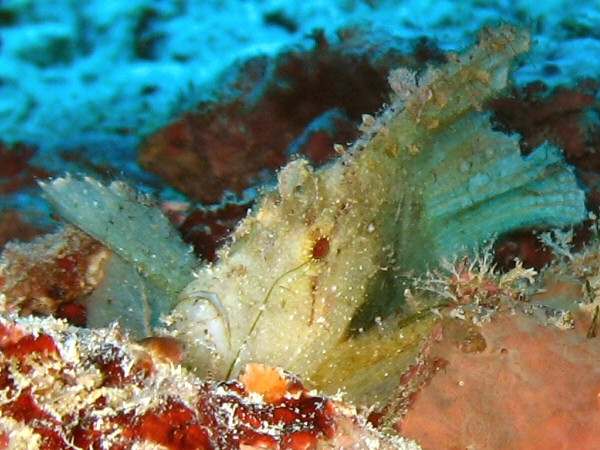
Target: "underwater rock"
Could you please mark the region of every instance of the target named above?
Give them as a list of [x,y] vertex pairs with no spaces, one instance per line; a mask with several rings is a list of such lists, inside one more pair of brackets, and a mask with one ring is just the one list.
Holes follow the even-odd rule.
[[[0,263],[0,293],[5,301],[1,306],[2,313],[16,312],[23,314],[60,315],[60,309],[95,290],[104,276],[103,265],[110,256],[110,252],[103,245],[86,234],[70,226],[67,226],[57,232],[40,237],[30,243],[9,243],[1,254]],[[84,316],[77,319],[81,323]]]
[[[48,171],[32,165],[30,161],[38,149],[22,144],[17,144],[10,146],[0,140],[0,250],[8,241],[17,240],[24,242],[29,241],[48,230],[47,211],[40,207],[39,203],[30,199],[38,196],[36,185],[36,178],[51,176]],[[27,208],[23,206],[24,199],[28,199]]]
[[587,85],[583,83],[575,89],[560,87],[551,90],[542,83],[535,83],[520,89],[513,89],[512,96],[495,100],[490,103],[490,107],[495,112],[495,117],[507,131],[517,131],[523,136],[525,150],[532,150],[548,140],[564,149],[566,158],[573,163],[582,158],[589,158],[593,152],[593,147],[599,144],[594,140],[594,129],[598,124],[598,105],[595,99],[599,87],[588,81]]
[[178,228],[185,242],[189,243],[194,249],[195,254],[199,256],[202,260],[209,262],[214,262],[217,258],[217,250],[226,242],[227,238],[241,219],[246,216],[251,206],[252,202],[235,201],[237,202],[222,202],[221,204],[208,207],[196,207],[187,213]]
[[443,54],[429,41],[422,39],[415,42],[401,40],[384,32],[355,27],[338,31],[338,39],[330,43],[323,34],[316,31],[313,37],[315,44],[313,49],[293,48],[281,51],[276,57],[258,56],[231,66],[222,74],[224,80],[211,96],[175,121],[148,136],[139,149],[139,162],[147,170],[158,175],[194,200],[218,204],[226,191],[240,193],[257,182],[267,180],[295,154],[310,158],[312,164],[322,164],[334,157],[333,145],[337,142],[351,142],[359,136],[356,126],[364,112],[375,113],[386,100],[388,89],[386,78],[390,70],[400,66],[418,68],[428,62],[444,60]]
[[597,449],[600,423],[600,406],[598,402],[600,391],[600,348],[596,339],[585,339],[591,317],[579,317],[574,329],[564,330],[540,324],[529,314],[507,310],[475,328],[487,346],[481,351],[469,352],[452,336],[450,324],[446,323],[428,353],[425,364],[436,365],[437,369],[430,370],[429,379],[412,397],[405,416],[396,413],[395,418],[403,435],[416,440],[425,449],[450,448],[562,448]]
[[599,84],[598,80],[591,79],[580,82],[576,88],[561,86],[551,89],[539,81],[519,89],[514,88],[511,96],[493,100],[489,106],[493,110],[497,127],[507,132],[518,132],[523,137],[522,146],[527,153],[544,142],[548,141],[562,148],[567,161],[574,166],[581,181],[585,186],[587,193],[587,208],[595,212],[600,206],[600,192],[598,180],[598,174],[600,167],[600,104],[597,99]]
[[8,208],[0,211],[0,249],[4,249],[7,243],[12,241],[27,242],[31,241],[37,236],[41,235],[49,231],[30,220],[17,208]]
[[[337,367],[328,357],[344,346],[357,354],[393,354],[403,333],[382,333],[383,339],[374,338],[378,323],[383,329],[397,330],[398,318],[389,315],[402,308],[401,320],[419,312],[403,299],[408,280],[465,248],[473,248],[498,233],[526,226],[566,226],[585,219],[584,197],[570,168],[565,165],[558,149],[545,143],[524,158],[520,153],[518,138],[492,130],[488,115],[479,112],[482,104],[505,88],[514,58],[529,49],[529,35],[522,30],[507,25],[497,30],[483,29],[477,45],[461,55],[450,54],[448,65],[431,69],[419,77],[404,68],[391,73],[392,101],[377,118],[363,115],[362,136],[349,148],[337,147],[342,154],[336,161],[314,170],[305,159],[294,160],[278,172],[278,186],[265,190],[255,207],[236,229],[214,263],[201,265],[195,272],[196,278],[184,287],[194,264],[187,250],[164,225],[167,221],[138,201],[119,182],[108,187],[89,179],[64,178],[42,185],[49,200],[66,219],[99,239],[170,298],[151,315],[168,314],[168,330],[186,344],[185,363],[201,374],[225,379],[236,375],[247,363],[255,361],[284,368],[306,380],[331,378]],[[432,314],[425,314],[405,350],[394,356],[397,368],[407,367],[432,326]],[[381,368],[373,358],[362,361],[376,374]]]
[[2,162],[0,169],[0,194],[5,194],[13,192],[26,186],[35,186],[34,177],[48,175],[47,172],[35,168],[31,166],[29,161],[35,153],[37,149],[21,144],[10,146],[6,145],[4,142],[0,141],[0,159]]
[[593,240],[582,252],[572,252],[572,232],[556,232],[541,236],[544,243],[550,246],[556,256],[555,261],[534,278],[532,269],[528,269],[531,285],[514,285],[511,293],[502,282],[503,277],[516,281],[510,272],[502,275],[480,262],[466,266],[459,262],[445,278],[439,274],[419,286],[437,291],[438,296],[451,296],[454,300],[441,312],[443,318],[435,327],[417,360],[404,375],[396,393],[392,396],[380,421],[399,430],[426,448],[570,448],[593,449],[597,447],[600,421],[600,369],[597,363],[600,357],[597,335],[600,306],[600,249],[597,229]]

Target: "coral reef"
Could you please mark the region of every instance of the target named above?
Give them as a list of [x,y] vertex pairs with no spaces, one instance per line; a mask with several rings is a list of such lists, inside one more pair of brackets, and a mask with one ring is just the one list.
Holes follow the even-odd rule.
[[9,243],[2,253],[2,261],[0,265],[0,289],[5,295],[6,302],[2,308],[3,312],[17,312],[24,314],[60,315],[59,309],[92,292],[98,285],[103,275],[102,267],[105,260],[109,258],[109,251],[101,244],[90,236],[68,226],[58,232],[44,236],[29,244]]
[[415,69],[430,61],[444,60],[444,54],[424,39],[409,47],[396,40],[389,34],[356,28],[338,31],[339,39],[331,43],[321,31],[314,34],[315,47],[311,49],[294,48],[281,52],[274,57],[259,56],[243,62],[241,67],[231,67],[215,96],[147,138],[139,151],[139,163],[149,171],[159,175],[194,200],[211,203],[219,202],[226,190],[239,194],[259,181],[263,181],[295,155],[301,155],[320,165],[334,156],[333,145],[337,142],[351,142],[359,136],[355,126],[363,113],[375,113],[386,99],[388,88],[386,77],[392,69],[400,66]]
[[22,211],[22,198],[28,195],[33,196],[36,184],[36,178],[50,176],[49,172],[43,169],[32,166],[30,161],[37,149],[21,144],[10,146],[0,141],[0,192],[0,250],[4,247],[6,243],[12,240],[29,241],[48,229],[48,221],[44,219],[46,212],[32,201],[27,211]]
[[[223,0],[199,4],[192,0],[158,4],[150,0],[107,6],[103,0],[91,0],[84,3],[61,0],[49,4],[19,0],[8,0],[0,5],[0,22],[3,27],[3,47],[0,75],[3,81],[0,105],[0,136],[10,142],[27,141],[62,150],[69,149],[70,155],[84,154],[96,163],[106,151],[110,167],[117,167],[124,162],[119,153],[135,144],[145,130],[159,128],[202,98],[233,61],[261,54],[271,55],[290,45],[309,47],[311,40],[306,38],[313,30],[323,29],[329,40],[334,40],[336,31],[358,23],[371,30],[382,30],[399,42],[416,40],[426,35],[438,40],[443,48],[460,45],[484,25],[502,20],[514,23],[531,22],[534,38],[541,43],[534,48],[531,63],[522,71],[525,80],[546,78],[554,85],[572,81],[587,75],[598,76],[591,62],[598,54],[595,3],[572,4],[551,0],[543,5],[523,0],[513,4],[490,4],[469,0],[457,9],[451,0],[436,0],[430,3],[414,2],[403,6],[391,1],[337,1],[325,3],[319,0],[283,2],[267,1],[250,4],[242,0]],[[58,166],[44,159],[57,159],[56,152],[43,148],[38,164]],[[124,170],[132,180],[136,170],[129,164]]]
[[154,346],[143,346],[132,342],[118,329],[87,330],[68,326],[52,318],[43,319],[3,317],[0,321],[0,448],[29,449],[111,448],[116,449],[147,448],[181,450],[185,449],[270,448],[300,449],[315,448],[418,449],[411,441],[382,437],[352,406],[308,392],[296,378],[277,369],[254,365],[247,368],[240,381],[222,382],[201,382],[153,350]]
[[[533,425],[549,428],[573,414],[580,426],[596,426],[599,372],[588,363],[598,358],[595,341],[598,313],[597,247],[576,256],[570,247],[573,233],[556,231],[541,238],[557,261],[538,278],[518,262],[504,275],[497,272],[488,252],[475,249],[498,233],[529,226],[569,226],[588,217],[573,169],[565,164],[559,148],[539,141],[534,120],[527,155],[521,155],[519,137],[496,131],[482,105],[505,89],[515,58],[529,49],[529,34],[519,28],[483,29],[475,46],[461,54],[447,54],[447,63],[418,74],[403,68],[390,73],[391,99],[377,116],[362,115],[361,135],[351,146],[335,145],[339,157],[316,169],[306,158],[295,158],[278,172],[276,185],[265,187],[253,208],[219,249],[205,247],[209,261],[198,261],[154,202],[121,182],[105,184],[91,178],[67,176],[41,185],[56,212],[82,232],[68,227],[31,244],[9,245],[2,256],[0,289],[4,312],[62,315],[99,329],[74,328],[53,319],[3,317],[0,329],[2,400],[0,407],[0,442],[17,447],[25,438],[45,449],[71,445],[83,447],[234,448],[415,448],[411,442],[384,437],[367,423],[362,411],[307,389],[315,387],[330,395],[343,389],[346,401],[386,407],[369,418],[390,433],[408,433],[427,448],[452,445],[515,446],[534,440]],[[223,220],[207,233],[224,235],[231,223],[228,210],[208,209],[188,215],[188,227]],[[535,389],[540,382],[572,392],[577,370],[586,369],[585,385],[570,404],[564,395],[539,402]],[[590,447],[594,436],[561,429],[547,438]],[[577,122],[589,99],[579,98],[569,119]],[[438,266],[459,252],[467,255],[447,264],[448,272]],[[165,208],[177,216],[188,206],[171,204]],[[501,408],[500,425],[488,417]],[[555,121],[552,128],[564,138],[563,128]],[[510,412],[511,426],[501,429]],[[328,50],[317,34],[320,51]],[[464,402],[451,399],[464,392]],[[243,214],[244,204],[231,213]]]

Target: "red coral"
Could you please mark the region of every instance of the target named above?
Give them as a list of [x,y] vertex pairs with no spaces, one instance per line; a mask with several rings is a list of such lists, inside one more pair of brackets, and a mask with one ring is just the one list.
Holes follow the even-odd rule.
[[137,415],[133,412],[118,417],[115,422],[123,431],[123,437],[134,442],[147,441],[162,445],[169,449],[177,450],[194,449],[208,449],[213,448],[210,431],[201,424],[197,413],[189,407],[183,404],[173,397],[166,400],[164,405],[156,409],[148,411],[141,415]]
[[102,244],[73,228],[67,227],[57,233],[47,235],[29,244],[8,244],[2,254],[4,265],[1,275],[0,291],[8,298],[6,303],[8,311],[17,311],[21,314],[37,313],[42,314],[54,314],[61,308],[59,315],[81,325],[85,319],[85,311],[76,306],[65,306],[92,292],[102,276],[102,262],[108,257],[109,253]]
[[[154,443],[171,450],[192,449],[226,449],[250,446],[296,450],[315,448],[321,441],[331,442],[340,437],[356,443],[356,435],[361,430],[358,417],[355,412],[328,399],[311,393],[294,377],[280,370],[257,365],[248,369],[246,377],[239,381],[202,383],[153,353],[150,346],[144,347],[130,343],[116,330],[91,331],[72,328],[51,318],[16,322],[2,317],[0,321],[0,389],[4,394],[0,407],[0,430],[17,424],[40,442],[39,449],[92,448],[129,449],[135,444]],[[15,434],[0,434],[0,446],[10,447]],[[338,432],[338,420],[350,420],[352,425],[345,424]]]
[[216,207],[208,208],[199,208],[190,212],[180,226],[179,229],[184,240],[192,245],[196,254],[200,256],[206,261],[214,261],[216,258],[216,251],[235,227],[239,220],[245,216],[250,207],[250,203],[225,203]]
[[[330,400],[310,394],[297,379],[277,369],[253,364],[248,367],[241,382],[216,383],[211,390],[205,392],[201,401],[200,408],[206,415],[212,429],[216,430],[217,442],[220,448],[237,448],[243,445],[251,445],[259,447],[295,449],[312,448],[321,439],[331,439],[335,434],[335,418],[338,413],[334,405]],[[252,392],[259,394],[264,398],[265,402],[247,402]],[[215,387],[217,392],[225,392],[215,396]]]
[[14,343],[9,344],[2,347],[2,352],[5,357],[10,358],[16,358],[22,362],[31,354],[40,354],[40,358],[44,355],[52,354],[54,355],[58,355],[58,350],[52,337],[45,335],[36,336],[32,335],[26,335]]
[[314,33],[315,49],[289,49],[272,58],[261,56],[250,59],[238,67],[230,68],[226,81],[217,89],[216,100],[207,101],[148,138],[140,150],[139,162],[144,168],[159,175],[195,200],[210,203],[218,203],[226,190],[239,193],[253,184],[266,180],[295,153],[307,156],[318,164],[328,160],[333,154],[333,144],[350,142],[357,137],[361,114],[367,112],[375,113],[387,99],[388,88],[387,77],[390,70],[398,66],[415,66],[440,57],[431,43],[419,41],[411,48],[402,41],[393,37],[357,29],[348,29],[339,32],[339,42],[329,42],[322,34]]
[[60,305],[59,305],[54,315],[56,318],[64,319],[68,322],[73,325],[82,327],[86,325],[87,321],[87,311],[84,305],[73,303],[65,303]]
[[64,449],[68,449],[68,444],[65,442],[61,432],[61,425],[56,419],[39,407],[32,394],[30,388],[19,394],[17,398],[1,406],[0,410],[2,414],[18,421],[27,423],[32,430],[41,437],[41,443],[40,448],[45,450]]
[[28,186],[35,186],[35,177],[47,177],[49,173],[40,169],[30,166],[29,161],[36,152],[36,149],[27,146],[23,144],[17,144],[11,147],[0,141],[0,160],[2,163],[0,166],[0,194],[4,194],[18,191]]
[[519,230],[508,234],[502,237],[496,245],[495,258],[500,269],[507,271],[514,267],[516,260],[522,261],[525,267],[530,267],[539,270],[553,261],[554,256],[551,250],[544,247],[535,233],[531,231]]

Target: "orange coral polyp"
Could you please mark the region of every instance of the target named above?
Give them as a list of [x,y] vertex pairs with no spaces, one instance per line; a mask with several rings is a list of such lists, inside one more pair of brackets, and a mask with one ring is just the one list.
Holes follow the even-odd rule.
[[245,368],[240,377],[240,381],[249,392],[256,393],[262,395],[264,399],[267,403],[274,403],[282,399],[288,391],[288,383],[280,369],[256,363],[250,363]]

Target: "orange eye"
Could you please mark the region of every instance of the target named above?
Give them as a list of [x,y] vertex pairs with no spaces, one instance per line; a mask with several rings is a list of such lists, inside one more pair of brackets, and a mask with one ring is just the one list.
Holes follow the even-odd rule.
[[328,238],[324,237],[320,237],[315,243],[313,247],[312,254],[313,259],[318,260],[325,258],[329,252],[330,246]]

